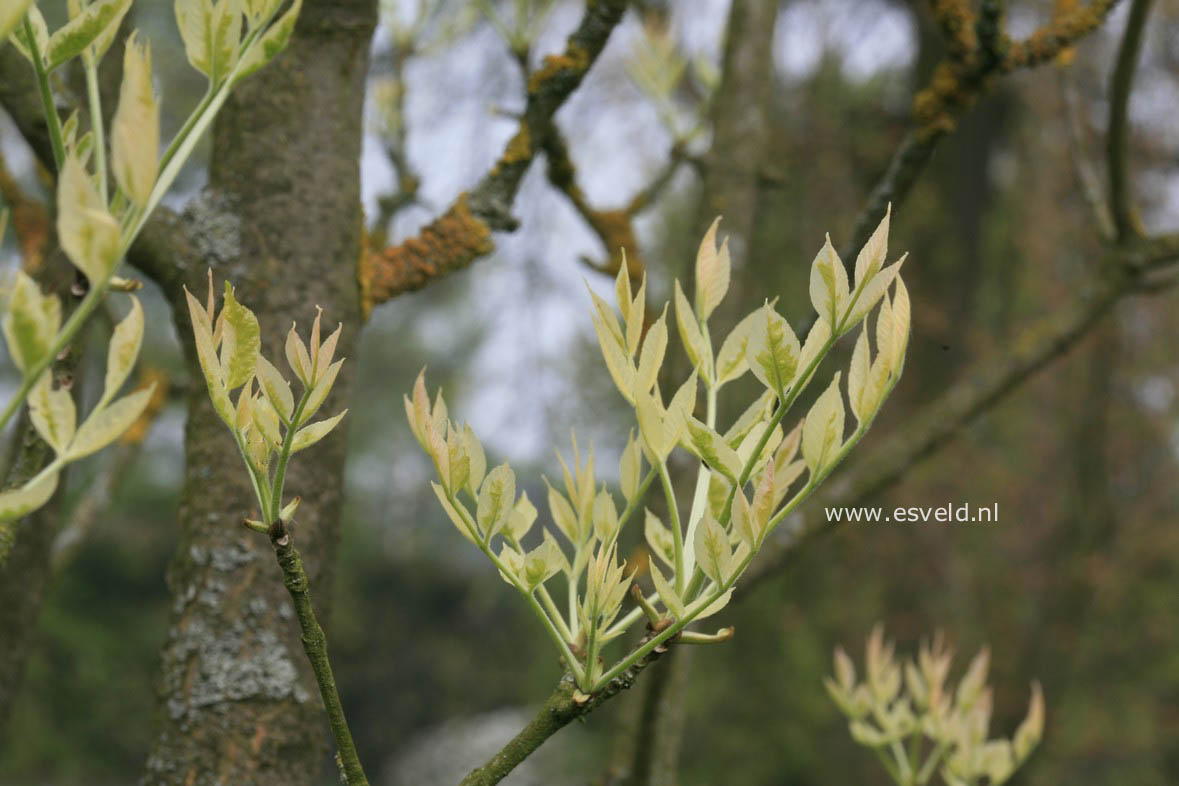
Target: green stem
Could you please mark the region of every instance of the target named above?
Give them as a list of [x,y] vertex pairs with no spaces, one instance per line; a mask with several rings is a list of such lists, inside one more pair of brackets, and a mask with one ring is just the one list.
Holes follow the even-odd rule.
[[285,482],[285,475],[290,458],[293,440],[301,419],[302,413],[311,395],[314,385],[306,386],[298,404],[293,411],[290,424],[287,428],[276,465],[276,469],[271,491],[270,509],[265,513],[266,519],[265,523],[269,525],[279,518],[282,507],[282,498]]
[[284,532],[272,541],[276,557],[282,571],[284,584],[292,599],[301,630],[303,647],[315,675],[337,749],[342,773],[348,786],[368,786],[368,781],[359,759],[339,696],[329,658],[326,636],[315,615],[309,592],[309,582],[298,552],[291,542],[289,533]]
[[95,166],[103,205],[107,204],[108,196],[108,174],[105,132],[97,70],[97,66],[92,56],[86,53],[83,58],[91,120],[91,127],[94,137]]
[[673,541],[675,576],[674,585],[677,593],[682,593],[684,586],[684,539],[675,494],[665,462],[661,461],[658,468],[659,475],[666,498],[669,511],[669,520],[673,536]]
[[64,138],[60,121],[54,102],[48,72],[38,45],[34,29],[30,18],[27,14],[22,25],[27,39],[30,56],[38,84],[41,99],[46,117],[55,163],[55,168],[60,172],[65,160]]

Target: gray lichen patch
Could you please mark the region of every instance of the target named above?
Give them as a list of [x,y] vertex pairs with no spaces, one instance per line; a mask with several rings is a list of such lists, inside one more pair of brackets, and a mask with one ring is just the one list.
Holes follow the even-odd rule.
[[299,683],[297,669],[288,649],[272,631],[238,622],[226,630],[214,633],[202,619],[190,620],[183,632],[175,637],[169,656],[177,661],[187,664],[187,668],[172,670],[170,682],[179,683],[167,686],[169,715],[178,722],[201,709],[220,708],[231,702],[257,699],[307,701],[310,695]]
[[212,267],[220,267],[232,264],[242,256],[242,221],[233,201],[222,193],[207,187],[187,203],[183,216],[193,243],[204,261]]

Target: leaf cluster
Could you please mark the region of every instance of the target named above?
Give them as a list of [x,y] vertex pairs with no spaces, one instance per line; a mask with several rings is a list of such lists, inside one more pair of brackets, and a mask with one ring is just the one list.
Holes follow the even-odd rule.
[[[521,545],[537,519],[537,510],[525,493],[517,497],[515,477],[506,463],[488,472],[484,451],[470,426],[452,422],[440,390],[431,402],[422,372],[404,406],[414,436],[433,460],[439,479],[433,486],[442,507],[461,534],[489,557],[505,580],[523,595],[548,630],[583,693],[592,694],[668,639],[701,643],[729,639],[731,628],[709,635],[685,628],[718,612],[727,604],[736,583],[770,532],[817,487],[863,436],[902,371],[909,326],[909,297],[898,275],[903,259],[885,266],[889,220],[887,215],[857,258],[854,286],[828,240],[812,264],[810,293],[819,318],[803,343],[769,301],[742,320],[715,349],[708,321],[729,290],[731,266],[727,243],[717,246],[715,221],[697,251],[693,300],[675,282],[673,319],[693,369],[667,398],[658,384],[669,344],[669,304],[650,320],[644,278],[634,292],[624,264],[615,282],[618,312],[591,290],[594,326],[606,367],[624,399],[634,409],[638,430],[630,433],[619,464],[619,498],[596,478],[593,450],[583,465],[575,436],[571,464],[558,455],[563,485],[548,484],[547,500],[552,526],[543,530],[540,544],[528,551]],[[781,422],[838,338],[863,325],[845,379],[855,429],[845,438],[846,409],[839,371],[805,417],[786,434]],[[653,592],[645,593],[634,583],[635,569],[618,560],[619,530],[642,509]],[[716,423],[718,397],[725,385],[750,371],[766,388],[722,434]],[[697,459],[696,483],[688,516],[682,520],[668,467],[669,456],[679,448]],[[602,647],[645,617],[653,634],[611,666],[601,657]],[[666,522],[644,505],[645,494],[657,480],[665,495],[669,517]],[[560,610],[546,583],[560,574],[568,597]],[[628,587],[636,605],[623,613]],[[875,331],[870,331],[867,315],[876,308]]]
[[885,641],[882,626],[876,626],[866,645],[866,672],[864,682],[858,682],[853,661],[842,648],[836,648],[834,660],[835,679],[825,678],[826,689],[841,711],[849,718],[849,729],[853,740],[875,751],[892,778],[900,786],[917,786],[928,783],[937,771],[948,786],[997,786],[1007,781],[1028,759],[1043,735],[1044,703],[1040,684],[1033,682],[1028,714],[1011,739],[988,739],[993,692],[986,682],[990,651],[984,647],[974,658],[956,687],[946,682],[954,656],[939,633],[932,642],[924,642],[915,658],[900,664],[894,655],[894,644]]

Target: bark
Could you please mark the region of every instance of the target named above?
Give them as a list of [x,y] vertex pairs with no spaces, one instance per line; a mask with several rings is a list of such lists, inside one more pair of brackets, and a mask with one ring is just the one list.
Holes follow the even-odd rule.
[[[375,0],[306,1],[289,49],[275,62],[242,84],[228,102],[214,127],[210,187],[189,206],[183,221],[190,242],[203,256],[200,265],[183,273],[189,287],[203,292],[206,264],[218,282],[233,281],[239,299],[255,310],[263,329],[263,354],[285,368],[282,339],[294,320],[306,331],[319,304],[328,323],[343,322],[344,330],[337,356],[352,356],[360,324],[359,291],[355,273],[362,224],[358,166],[368,49],[376,14]],[[318,783],[327,743],[327,728],[314,677],[302,650],[295,614],[267,538],[240,526],[256,505],[232,437],[212,411],[192,349],[187,347],[193,380],[185,442],[186,470],[180,513],[180,543],[167,578],[174,601],[172,621],[162,655],[157,732],[146,767],[145,784],[270,784],[286,786]],[[325,616],[338,528],[346,429],[342,428],[293,461],[286,478],[289,494],[304,497],[292,535],[302,552],[321,618]],[[323,411],[330,414],[344,407],[352,382],[347,363]],[[178,333],[187,338],[192,333],[180,292],[172,290]]]

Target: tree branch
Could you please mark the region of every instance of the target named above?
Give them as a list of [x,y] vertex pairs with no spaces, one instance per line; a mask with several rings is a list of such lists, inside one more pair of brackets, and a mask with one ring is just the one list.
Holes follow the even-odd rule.
[[[668,642],[655,648],[608,684],[605,688],[589,697],[578,692],[571,676],[566,674],[531,722],[487,762],[474,770],[463,779],[459,786],[493,786],[497,784],[550,737],[574,720],[584,716],[632,685],[640,672],[666,652]],[[640,642],[640,646],[654,636],[654,632],[648,630],[647,636]]]
[[986,37],[980,42],[974,18],[962,0],[935,0],[934,12],[948,41],[948,58],[937,66],[928,86],[916,94],[913,104],[915,126],[905,137],[857,218],[849,243],[841,251],[841,256],[850,263],[882,218],[889,203],[897,207],[905,198],[942,138],[954,128],[958,117],[975,102],[989,84],[992,77],[1018,69],[1034,67],[1050,61],[1101,24],[1120,0],[1094,0],[1085,6],[1052,20],[1022,42],[1009,42],[995,26],[997,3],[987,2],[988,16],[978,23]]
[[542,66],[529,77],[527,104],[518,128],[493,167],[472,191],[460,195],[448,211],[421,231],[419,235],[387,249],[367,251],[362,257],[358,272],[365,314],[374,306],[402,293],[422,288],[435,278],[464,267],[494,250],[491,230],[512,231],[518,225],[509,213],[522,179],[553,127],[553,115],[580,85],[625,11],[627,0],[594,0],[588,3],[582,20],[568,40],[563,54],[546,56]]
[[1129,146],[1128,105],[1141,48],[1145,25],[1153,0],[1133,0],[1111,80],[1109,117],[1107,133],[1107,161],[1109,184],[1109,201],[1117,241],[1123,241],[1132,236],[1141,234],[1141,229],[1134,214],[1129,189],[1128,150]]

